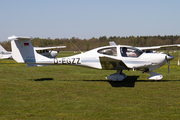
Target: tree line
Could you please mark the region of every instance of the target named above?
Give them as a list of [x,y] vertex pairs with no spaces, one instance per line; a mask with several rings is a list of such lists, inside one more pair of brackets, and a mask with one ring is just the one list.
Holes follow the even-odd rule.
[[[110,45],[109,44],[109,42],[112,41],[116,42],[116,44],[124,45],[128,45],[136,47],[145,47],[152,46],[165,45],[176,44],[180,44],[180,36],[176,35],[161,36],[159,35],[157,36],[131,36],[125,37],[115,36],[105,37],[107,36],[102,36],[98,38],[95,38],[93,37],[89,39],[81,39],[73,37],[69,39],[67,38],[61,38],[52,39],[48,38],[46,39],[38,38],[33,38],[31,42],[32,42],[33,46],[40,47],[59,46],[65,46],[67,47],[60,50],[65,51],[78,51],[79,48],[82,51],[87,51],[97,47]],[[2,41],[4,42],[0,42],[0,43],[7,51],[11,51],[10,41]],[[172,48],[175,49],[179,49],[177,48]],[[78,46],[78,50],[77,48]]]

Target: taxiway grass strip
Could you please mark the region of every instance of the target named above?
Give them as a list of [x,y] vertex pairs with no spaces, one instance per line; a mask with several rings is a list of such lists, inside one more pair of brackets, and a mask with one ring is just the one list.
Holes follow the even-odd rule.
[[[114,120],[119,119],[180,119],[180,79],[179,75],[180,71],[180,66],[177,65],[178,53],[171,54],[176,57],[171,63],[169,76],[167,72],[167,64],[155,71],[164,75],[164,79],[160,81],[153,81],[147,80],[148,74],[143,74],[138,71],[123,71],[130,77],[127,77],[126,81],[117,83],[104,79],[107,76],[117,71],[111,71],[91,69],[82,67],[70,66],[65,65],[57,66],[33,67],[28,67],[24,64],[19,64],[12,60],[0,60],[0,111],[0,119],[68,119],[87,120],[96,119],[94,120],[105,119],[110,119]],[[60,52],[60,56],[65,56],[74,54],[70,52]]]

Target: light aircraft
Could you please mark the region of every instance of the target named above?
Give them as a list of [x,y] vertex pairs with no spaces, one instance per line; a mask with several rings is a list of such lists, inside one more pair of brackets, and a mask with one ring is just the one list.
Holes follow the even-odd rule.
[[12,53],[8,51],[6,51],[0,44],[0,59],[8,59],[8,58],[12,59]]
[[152,72],[154,70],[162,66],[168,61],[169,61],[175,58],[174,57],[168,54],[152,53],[146,53],[139,49],[131,46],[123,45],[113,45],[101,47],[99,47],[83,53],[67,57],[57,58],[49,58],[44,56],[37,53],[31,43],[31,37],[13,36],[7,38],[11,41],[12,53],[14,60],[15,60],[19,63],[26,63],[28,67],[35,66],[57,65],[74,65],[88,67],[99,69],[110,70],[117,70],[116,74],[112,74],[106,78],[111,80],[114,81],[120,81],[124,80],[127,76],[121,71],[126,70],[140,70],[144,73],[147,73],[151,75],[148,79],[153,80],[159,80],[163,79],[163,75],[158,73]]
[[[66,46],[54,46],[52,47],[35,47],[33,48],[37,51],[36,52],[44,56],[51,58],[55,58],[59,52],[59,51],[52,50],[52,49],[61,48],[66,48]],[[6,51],[0,44],[0,59],[8,59],[8,58],[12,59],[12,52],[8,51]]]

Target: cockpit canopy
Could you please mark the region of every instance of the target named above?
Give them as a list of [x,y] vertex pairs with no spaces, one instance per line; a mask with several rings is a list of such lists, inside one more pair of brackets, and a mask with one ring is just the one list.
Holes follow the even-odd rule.
[[117,56],[117,48],[115,47],[109,47],[107,48],[106,48],[98,50],[98,54],[99,53],[107,55]]
[[117,47],[106,47],[108,48],[104,48],[97,51],[98,53],[107,55],[116,56],[117,56],[117,50],[121,50],[119,52],[122,57],[138,57],[144,52],[136,48],[130,47],[120,47],[120,49],[117,49]]
[[136,48],[130,47],[120,47],[120,52],[123,58],[124,57],[138,57],[144,52]]

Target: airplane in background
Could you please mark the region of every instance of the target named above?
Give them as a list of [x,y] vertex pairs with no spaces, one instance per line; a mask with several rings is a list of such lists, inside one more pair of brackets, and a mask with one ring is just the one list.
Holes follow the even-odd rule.
[[[66,48],[66,46],[55,46],[53,47],[35,47],[33,48],[37,51],[36,52],[44,56],[51,58],[55,58],[59,52],[60,51],[55,51],[51,49],[64,48]],[[8,51],[6,51],[0,44],[0,59],[12,59],[12,52]]]
[[31,42],[32,37],[12,36],[7,38],[11,41],[12,55],[14,59],[15,60],[19,63],[26,63],[28,67],[37,66],[58,65],[74,65],[88,67],[97,69],[110,70],[117,70],[117,72],[105,78],[114,81],[121,81],[125,79],[127,77],[126,74],[122,73],[123,70],[139,70],[143,72],[143,73],[147,73],[151,76],[147,79],[154,80],[159,80],[163,79],[163,75],[152,71],[164,65],[171,60],[175,58],[168,53],[169,54],[152,53],[147,53],[137,48],[131,46],[123,45],[113,45],[101,47],[99,47],[83,53],[67,57],[57,58],[49,58],[44,56],[37,53],[33,46]]
[[9,59],[7,58],[12,59],[12,52],[6,51],[0,44],[0,59]]

